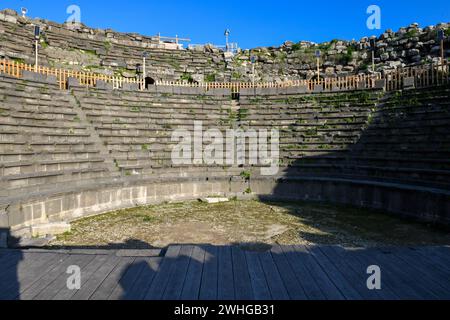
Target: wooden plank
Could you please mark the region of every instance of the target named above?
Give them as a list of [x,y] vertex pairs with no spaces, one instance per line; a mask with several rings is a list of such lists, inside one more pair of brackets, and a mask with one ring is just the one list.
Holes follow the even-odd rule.
[[358,264],[355,259],[348,259],[349,256],[345,250],[343,250],[339,253],[334,247],[330,246],[320,246],[318,249],[330,260],[339,271],[346,280],[347,282],[352,284],[354,288],[364,300],[380,300],[382,297],[377,290],[370,290],[367,286],[367,280],[369,276],[366,271],[368,266],[364,267]]
[[435,262],[442,266],[445,266],[447,269],[449,265],[450,267],[450,255],[446,252],[446,248],[436,247],[420,247],[422,248],[417,248],[417,251],[422,254],[428,259],[432,257]]
[[289,295],[290,299],[295,300],[307,300],[307,296],[301,284],[297,279],[297,278],[281,248],[279,245],[274,245],[271,251],[273,259],[276,265],[285,287]]
[[400,299],[416,300],[420,300],[424,298],[422,294],[411,288],[410,283],[408,283],[411,279],[405,279],[402,268],[404,266],[398,266],[388,257],[388,253],[383,253],[375,249],[367,249],[361,251],[359,255],[367,257],[365,258],[372,261],[371,265],[376,265],[380,267],[382,275],[382,285],[388,283],[391,288]]
[[328,275],[328,277],[334,284],[345,298],[351,300],[361,300],[362,296],[358,292],[347,280],[342,274],[340,270],[335,266],[333,262],[328,259],[318,247],[314,246],[311,246],[306,248],[311,255],[317,262],[321,266],[323,271]]
[[[16,250],[2,249],[0,255],[0,269],[6,261],[8,261],[10,256],[13,255],[22,255],[22,251]],[[2,270],[1,268],[0,270]]]
[[430,268],[434,270],[439,276],[443,278],[450,279],[450,265],[445,263],[440,257],[430,254],[425,253],[422,248],[409,248],[410,254],[412,256],[428,266]]
[[33,259],[31,265],[30,262],[23,264],[19,263],[13,273],[8,274],[9,278],[1,281],[2,285],[0,288],[0,299],[6,299],[10,300],[19,298],[20,294],[40,278],[60,260],[60,255],[52,254],[40,254],[37,259]]
[[0,275],[8,271],[8,269],[17,265],[23,258],[24,253],[22,251],[14,250],[15,251],[10,251],[6,253],[3,257],[0,258]]
[[280,246],[287,259],[299,282],[301,283],[308,298],[312,300],[325,300],[326,297],[310,273],[305,263],[305,259],[302,259],[293,246]]
[[190,262],[182,292],[181,297],[182,300],[199,300],[199,295],[202,277],[203,267],[204,262],[205,258],[205,252],[201,247],[196,246],[193,251]]
[[31,263],[37,263],[36,258],[40,258],[40,256],[36,254],[31,254],[26,252],[18,251],[11,252],[6,256],[5,256],[3,260],[0,260],[0,282],[4,286],[7,284],[8,280],[15,280],[12,279],[17,272],[19,265],[25,266]]
[[21,294],[21,300],[30,300],[35,298],[41,291],[45,290],[47,286],[51,284],[60,274],[65,273],[68,267],[73,264],[76,260],[76,256],[66,255],[61,257],[58,263],[48,272],[41,278]]
[[121,299],[126,300],[126,298],[131,291],[135,283],[139,277],[143,269],[146,265],[145,258],[136,258],[131,265],[130,264],[121,278],[120,277],[119,283],[116,287],[112,293],[108,298],[108,300],[119,300]]
[[[98,269],[105,263],[109,256],[103,255],[96,255],[90,263],[81,270],[81,289]],[[63,287],[53,298],[53,300],[69,300],[75,295],[78,290],[70,290],[66,287]]]
[[284,286],[282,279],[274,262],[272,256],[270,252],[260,253],[259,256],[260,260],[271,295],[273,300],[288,300],[289,298],[288,292]]
[[208,245],[204,247],[205,253],[205,259],[200,290],[200,300],[216,300],[218,291],[218,251],[217,247]]
[[[368,249],[351,250],[347,249],[347,255],[349,255],[350,259],[357,260],[362,266],[366,271],[369,266],[375,265],[380,266],[378,261],[376,260],[376,256],[369,254],[364,253]],[[382,271],[382,288],[380,291],[382,295],[392,295],[395,297],[392,299],[400,299],[401,296],[397,289],[396,284],[389,281],[383,281],[386,276],[390,277],[390,274],[385,275]],[[343,250],[341,247],[339,250]]]
[[403,261],[409,265],[414,273],[421,279],[422,285],[424,285],[423,281],[428,288],[441,299],[450,300],[450,290],[449,279],[448,275],[442,274],[433,264],[429,264],[428,261],[422,259],[417,257],[411,249],[407,248],[390,248],[395,254],[397,258]]
[[401,272],[402,279],[405,279],[405,282],[408,282],[409,286],[425,297],[429,297],[432,299],[438,299],[440,296],[440,294],[444,294],[444,291],[438,286],[434,286],[432,281],[426,279],[414,266],[407,262],[399,258],[395,248],[389,248],[390,253],[389,257],[391,260],[393,265],[397,267],[401,266]]
[[264,272],[259,259],[258,253],[254,252],[246,252],[246,258],[252,286],[253,294],[255,300],[270,300],[271,298],[270,290],[268,286]]
[[235,295],[233,271],[233,266],[232,251],[231,246],[223,246],[218,248],[218,300],[235,300]]
[[367,288],[367,280],[369,276],[367,273],[367,268],[373,264],[363,263],[356,257],[357,251],[355,250],[345,250],[344,248],[336,246],[321,246],[320,248],[336,265],[347,278],[354,286],[365,300],[379,300],[383,299],[390,300],[398,298],[386,285],[382,286],[381,290],[371,290]]
[[89,299],[90,300],[107,300],[113,292],[117,286],[120,286],[120,281],[125,274],[127,270],[134,262],[135,258],[121,258],[119,262],[111,272],[107,276],[101,284],[95,291]]
[[321,290],[328,299],[336,300],[340,300],[345,299],[343,295],[324,271],[321,267],[304,246],[300,246],[296,245],[294,248],[301,259],[304,259],[306,268],[307,268],[310,274],[315,280],[317,284],[321,289]]
[[190,245],[186,245],[181,247],[180,253],[178,257],[172,267],[171,274],[164,293],[163,300],[179,300],[180,298],[183,287],[186,277],[191,259],[190,258],[194,247]]
[[171,271],[171,267],[175,262],[181,250],[181,246],[177,245],[178,246],[170,246],[167,251],[165,257],[164,257],[159,270],[150,287],[145,297],[145,300],[158,300],[162,299],[164,292],[168,282]]
[[133,286],[121,299],[128,300],[143,300],[151,285],[154,278],[158,272],[163,258],[157,257],[159,258],[145,258],[142,263],[144,264],[143,268],[140,273],[138,278]]
[[232,246],[232,257],[234,285],[235,291],[235,296],[237,300],[254,300],[250,277],[246,260],[245,254],[242,249],[236,246]]
[[73,300],[88,300],[95,292],[95,291],[112,271],[121,260],[119,257],[113,256],[108,256],[108,258],[101,267],[92,274],[92,276],[87,279],[85,284],[69,299]]
[[[51,300],[58,292],[62,290],[62,288],[67,288],[67,280],[70,275],[65,271],[58,276],[53,282],[49,284],[46,288],[33,298],[35,300]],[[72,265],[80,267],[80,271],[93,260],[94,256],[90,255],[77,255],[73,256]]]

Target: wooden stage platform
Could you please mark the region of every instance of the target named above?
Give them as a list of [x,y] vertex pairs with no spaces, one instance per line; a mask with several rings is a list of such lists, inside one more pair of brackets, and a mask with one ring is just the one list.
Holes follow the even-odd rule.
[[[164,250],[102,250],[78,249],[53,251],[36,249],[22,250],[0,250],[0,300],[70,300],[108,300],[124,299],[171,300],[336,300],[386,299],[390,300],[405,299],[450,299],[450,247],[430,247],[367,249],[347,249],[337,246],[274,246],[271,251],[263,252],[245,251],[236,246],[186,245],[173,245]],[[367,268],[374,265],[380,267],[382,290],[368,290],[367,285]],[[69,266],[78,266],[81,273],[81,289],[69,291],[66,280],[72,275],[67,273]]]

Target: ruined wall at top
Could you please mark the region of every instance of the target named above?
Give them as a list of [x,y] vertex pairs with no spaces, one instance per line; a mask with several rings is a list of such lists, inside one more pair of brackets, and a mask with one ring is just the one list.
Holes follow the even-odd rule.
[[118,75],[133,78],[141,72],[142,57],[144,52],[149,52],[150,56],[147,61],[147,74],[157,79],[169,80],[192,79],[199,81],[203,81],[205,77],[209,79],[213,78],[217,81],[230,81],[230,71],[226,69],[226,63],[223,55],[218,49],[208,48],[200,50],[176,50],[164,49],[154,37],[148,37],[136,34],[126,34],[108,30],[93,29],[83,26],[76,28],[40,19],[21,18],[14,10],[4,10],[0,15],[0,56],[28,63],[34,63],[34,44],[33,25],[41,25],[40,52],[41,64],[53,67],[86,71],[109,75]]
[[[258,48],[240,51],[234,58],[209,45],[187,50],[167,50],[158,45],[157,39],[141,35],[89,28],[85,26],[74,28],[45,20],[25,19],[12,10],[3,10],[0,14],[0,57],[12,58],[34,64],[33,24],[41,25],[43,32],[40,42],[42,63],[50,66],[87,71],[110,75],[114,74],[129,77],[134,77],[141,72],[142,54],[147,50],[150,54],[147,64],[147,73],[156,79],[172,80],[219,81],[249,81],[253,79],[250,57],[254,55],[257,59],[255,81],[281,81],[297,79],[311,79],[316,73],[315,49],[320,49],[323,55],[321,66],[321,77],[345,76],[361,73],[369,73],[371,68],[371,53],[368,49],[370,39],[366,36],[358,41],[334,40],[320,44],[304,41],[297,43],[286,41],[281,47]],[[445,23],[435,26],[431,26],[421,29],[417,23],[396,31],[387,30],[377,38],[377,48],[375,54],[376,70],[380,72],[404,66],[438,61],[440,54],[436,37],[438,28],[444,29],[446,34],[445,47],[445,57],[450,56],[450,24]]]
[[[320,49],[322,53],[321,66],[321,77],[328,77],[344,76],[361,73],[368,73],[372,66],[372,57],[369,48],[370,40],[367,36],[358,41],[354,40],[349,41],[335,39],[329,42],[318,44],[306,41],[295,43],[287,40],[281,47],[257,48],[239,54],[234,60],[234,73],[245,73],[251,55],[256,56],[258,62],[256,67],[257,73],[257,78],[267,81],[277,81],[291,79],[309,79],[316,75],[317,71],[315,50]],[[376,39],[375,62],[377,72],[412,65],[439,61],[440,53],[440,48],[437,38],[437,29],[444,29],[446,34],[445,47],[445,57],[450,57],[450,24],[446,23],[421,28],[416,22],[407,27],[401,28],[395,32],[389,28]]]

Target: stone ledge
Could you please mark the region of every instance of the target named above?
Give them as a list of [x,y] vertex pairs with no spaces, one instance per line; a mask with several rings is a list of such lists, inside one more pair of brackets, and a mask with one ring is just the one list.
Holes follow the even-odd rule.
[[116,252],[116,256],[121,257],[160,257],[163,250],[159,249],[143,249],[133,250],[125,249],[123,250],[119,250]]
[[22,73],[23,79],[26,80],[37,82],[52,84],[57,84],[57,80],[56,76],[52,75],[47,75],[34,72],[25,70]]
[[30,227],[31,231],[31,236],[34,237],[40,237],[50,235],[57,235],[72,231],[71,230],[71,228],[70,224],[63,222],[55,222],[53,223],[41,224],[35,225]]

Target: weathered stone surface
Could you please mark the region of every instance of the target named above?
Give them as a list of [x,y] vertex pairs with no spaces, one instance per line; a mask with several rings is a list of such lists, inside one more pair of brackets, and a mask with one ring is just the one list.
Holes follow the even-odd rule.
[[57,83],[57,79],[56,76],[52,75],[47,75],[34,72],[25,70],[22,72],[22,76],[24,80],[29,80],[39,82],[47,83],[51,84],[55,84]]
[[113,88],[113,87],[112,83],[108,83],[102,80],[97,80],[96,84],[96,88],[106,90],[112,90]]
[[409,89],[411,89],[415,87],[415,78],[413,77],[406,77],[408,78],[404,78],[403,83],[403,87]]
[[202,198],[201,201],[209,204],[215,204],[224,202],[228,202],[230,200],[227,198],[222,198],[216,197],[218,198]]
[[378,89],[385,89],[386,87],[386,80],[382,79],[378,80],[375,80],[375,88]]
[[67,84],[68,88],[74,88],[81,87],[81,85],[78,79],[70,77],[67,80]]
[[314,85],[314,87],[313,92],[316,93],[320,93],[324,91],[323,85],[316,85],[318,84]]
[[69,223],[64,222],[60,222],[58,223],[53,223],[37,225],[31,226],[31,236],[34,237],[41,237],[49,235],[57,235],[62,234],[66,232],[70,232],[71,228]]
[[123,83],[122,86],[121,90],[131,91],[135,91],[139,90],[139,84],[135,83]]

